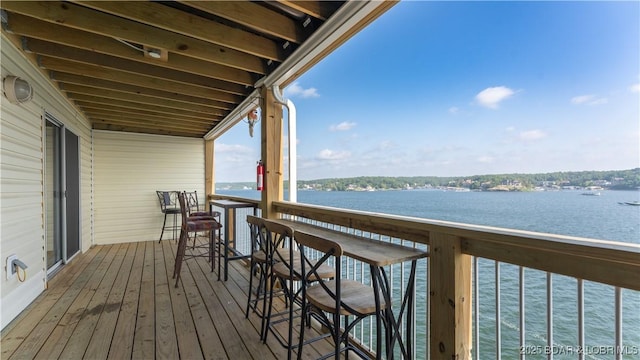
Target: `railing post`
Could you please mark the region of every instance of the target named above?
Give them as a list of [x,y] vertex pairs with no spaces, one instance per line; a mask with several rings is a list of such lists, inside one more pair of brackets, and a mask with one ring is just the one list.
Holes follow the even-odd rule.
[[214,139],[210,140],[206,140],[205,143],[205,199],[209,199],[209,196],[215,193],[215,173],[214,160],[215,162],[214,153]]
[[430,304],[430,359],[469,359],[471,355],[472,333],[471,319],[472,313],[472,293],[471,289],[472,263],[472,257],[461,252],[461,238],[451,235],[440,233],[430,232],[430,258],[429,262]]
[[262,160],[265,168],[264,181],[264,188],[262,192],[262,217],[267,218],[276,218],[277,214],[273,211],[271,206],[273,201],[281,201],[283,198],[283,176],[282,133],[282,105],[276,103],[275,99],[271,90],[264,87],[261,90],[261,113],[262,117],[261,122],[261,148]]

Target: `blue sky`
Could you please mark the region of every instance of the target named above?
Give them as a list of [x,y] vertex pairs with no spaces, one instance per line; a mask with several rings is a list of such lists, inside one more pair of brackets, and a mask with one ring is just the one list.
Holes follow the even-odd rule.
[[[486,174],[628,169],[640,166],[640,2],[454,2],[402,1],[285,89],[285,95],[295,103],[298,115],[298,179],[305,180],[336,177],[371,176],[463,176]],[[260,158],[259,125],[253,138],[249,137],[246,123],[241,123],[216,141],[216,182],[254,181],[256,161]]]

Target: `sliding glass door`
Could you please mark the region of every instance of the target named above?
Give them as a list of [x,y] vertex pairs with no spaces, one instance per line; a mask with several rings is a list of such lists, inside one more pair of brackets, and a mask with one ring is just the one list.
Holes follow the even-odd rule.
[[62,160],[61,156],[62,132],[62,128],[47,118],[45,129],[45,211],[46,215],[45,226],[47,269],[52,270],[61,264],[63,259],[62,254],[62,225],[61,221],[62,207]]
[[47,114],[45,121],[45,183],[44,187],[45,195],[45,243],[48,273],[54,272],[59,266],[67,261],[80,250],[80,183],[79,138],[51,116]]

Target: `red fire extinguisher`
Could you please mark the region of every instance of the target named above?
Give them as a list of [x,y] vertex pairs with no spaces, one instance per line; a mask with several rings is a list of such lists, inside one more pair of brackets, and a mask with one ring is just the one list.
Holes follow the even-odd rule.
[[262,161],[260,159],[257,164],[257,189],[258,191],[262,191],[264,187],[264,166]]

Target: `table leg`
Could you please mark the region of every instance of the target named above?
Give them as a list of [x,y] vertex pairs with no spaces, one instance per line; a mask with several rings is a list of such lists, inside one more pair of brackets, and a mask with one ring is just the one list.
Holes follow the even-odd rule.
[[387,307],[384,311],[385,325],[385,334],[386,356],[388,360],[394,359],[394,351],[396,338],[398,337],[398,329],[392,308],[391,297],[391,288],[389,280],[383,267],[375,267],[374,278],[375,279],[374,286],[374,290],[377,285],[383,295]]
[[[379,286],[380,290],[389,306],[385,312],[386,326],[386,341],[387,359],[394,359],[395,355],[394,350],[396,343],[399,345],[403,359],[413,359],[413,329],[415,290],[415,280],[417,261],[413,260],[411,266],[410,274],[406,291],[402,299],[400,308],[396,316],[391,305],[391,288],[389,279],[384,268],[376,268],[372,267],[372,273],[374,281],[374,289]],[[406,339],[402,340],[400,328],[406,311]]]
[[415,297],[415,278],[416,274],[417,260],[413,260],[412,262],[410,274],[409,281],[405,295],[409,299],[406,301],[407,317],[406,331],[407,337],[406,342],[407,356],[408,360],[413,358],[413,354],[414,318],[415,314],[414,313],[415,305],[414,307]]
[[[387,359],[393,358],[393,348],[391,345],[391,333],[389,317],[391,314],[390,307],[391,302],[389,298],[389,292],[386,290],[387,286],[383,278],[380,274],[380,272],[385,270],[370,264],[371,278],[375,298],[376,308],[376,359],[382,359],[382,323],[380,320],[380,315],[384,316],[385,339],[384,341],[387,352]],[[382,310],[380,303],[380,294],[381,292],[388,309]]]
[[228,277],[229,245],[229,233],[230,235],[229,226],[230,222],[229,221],[229,209],[225,209],[225,228],[224,251],[224,281],[228,281]]

